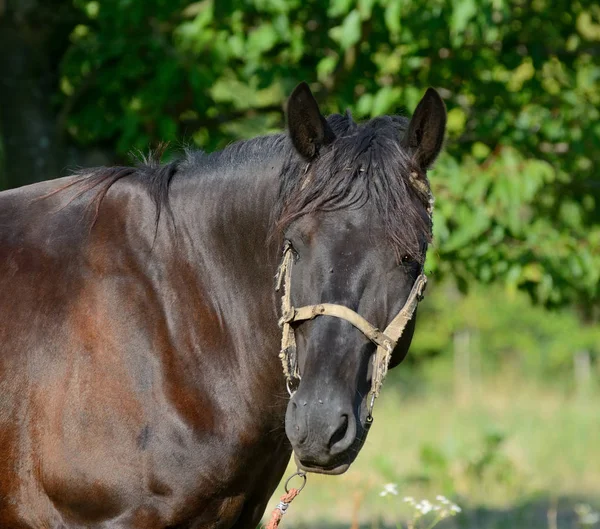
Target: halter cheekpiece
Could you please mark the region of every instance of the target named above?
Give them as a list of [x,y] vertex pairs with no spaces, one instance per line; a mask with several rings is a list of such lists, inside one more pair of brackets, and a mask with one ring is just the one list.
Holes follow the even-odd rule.
[[281,316],[279,323],[282,330],[281,350],[279,356],[282,362],[283,370],[290,395],[293,394],[291,387],[294,381],[300,381],[295,333],[291,323],[310,320],[320,316],[331,316],[346,320],[359,330],[371,341],[376,344],[377,348],[374,358],[372,382],[370,391],[369,414],[370,418],[375,398],[379,396],[383,381],[387,373],[391,355],[407,324],[413,315],[418,303],[422,298],[427,280],[426,276],[423,272],[417,277],[406,302],[399,312],[382,332],[355,311],[343,305],[328,303],[324,303],[296,308],[291,305],[291,278],[294,259],[293,249],[290,243],[285,242],[282,261],[278,269],[276,291],[283,289],[281,311]]

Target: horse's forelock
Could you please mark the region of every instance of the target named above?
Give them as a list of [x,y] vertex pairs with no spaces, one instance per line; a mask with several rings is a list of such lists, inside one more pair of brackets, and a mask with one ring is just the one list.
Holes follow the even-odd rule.
[[[431,222],[426,210],[428,199],[429,182],[412,160],[411,155],[400,144],[408,123],[404,118],[387,116],[376,118],[362,125],[355,124],[349,115],[343,116],[335,115],[328,118],[328,122],[336,135],[336,140],[312,164],[289,164],[282,177],[279,198],[276,210],[275,229],[281,232],[294,220],[301,216],[319,211],[330,211],[363,204],[371,200],[376,211],[380,212],[386,233],[398,257],[408,255],[420,262],[424,259],[422,242],[431,240]],[[411,181],[416,176],[423,185],[415,187]]]

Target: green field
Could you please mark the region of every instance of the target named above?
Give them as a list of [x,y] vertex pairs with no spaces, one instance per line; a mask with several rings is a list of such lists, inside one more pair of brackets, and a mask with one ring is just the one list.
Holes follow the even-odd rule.
[[[458,401],[454,393],[411,396],[397,380],[389,384],[377,405],[375,421],[367,442],[355,463],[345,475],[336,477],[309,475],[307,487],[291,506],[282,523],[287,528],[332,527],[395,527],[399,521],[404,525],[412,514],[402,497],[434,500],[436,495],[443,494],[461,506],[463,511],[455,517],[443,521],[438,527],[491,529],[510,528],[556,528],[596,527],[600,524],[585,524],[575,512],[582,505],[600,509],[600,397],[595,393],[577,396],[567,394],[557,388],[549,389],[514,376],[504,375],[482,381],[471,395]],[[398,483],[398,496],[379,497],[385,483]],[[281,484],[269,505],[268,515],[282,491]],[[286,475],[295,471],[291,464]]]

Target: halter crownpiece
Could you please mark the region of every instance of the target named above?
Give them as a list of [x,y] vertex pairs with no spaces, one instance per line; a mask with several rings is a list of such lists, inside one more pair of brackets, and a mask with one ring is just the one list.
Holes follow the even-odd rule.
[[296,308],[291,305],[291,277],[293,262],[293,250],[290,243],[286,241],[283,251],[283,257],[277,273],[276,291],[283,289],[281,309],[281,317],[279,321],[282,331],[281,350],[279,356],[281,360],[288,391],[292,395],[291,386],[294,380],[300,380],[295,333],[291,323],[309,320],[326,315],[346,320],[359,330],[371,341],[378,346],[374,358],[373,373],[370,393],[369,414],[370,419],[374,403],[374,398],[378,397],[385,377],[387,373],[391,355],[407,324],[412,317],[419,301],[422,299],[427,280],[426,275],[422,272],[417,278],[403,307],[382,332],[356,312],[345,306],[337,304],[324,303]]

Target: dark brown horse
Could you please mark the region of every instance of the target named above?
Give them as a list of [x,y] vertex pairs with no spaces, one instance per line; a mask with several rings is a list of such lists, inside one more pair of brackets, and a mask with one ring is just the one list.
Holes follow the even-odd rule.
[[[301,84],[288,101],[289,133],[237,143],[215,154],[189,153],[180,161],[161,165],[150,160],[136,168],[109,168],[0,193],[0,525],[1,529],[79,528],[128,529],[255,528],[294,448],[298,463],[307,470],[334,473],[344,471],[355,458],[366,436],[367,402],[375,345],[346,320],[326,316],[294,324],[300,384],[290,400],[279,360],[281,293],[275,293],[275,278],[284,239],[294,258],[289,297],[296,306],[325,302],[343,304],[382,329],[404,304],[422,267],[430,231],[426,172],[441,148],[445,124],[445,106],[435,91],[428,90],[411,120],[384,116],[359,125],[348,115],[323,118],[307,85]],[[393,352],[391,366],[406,356],[414,325],[414,317]]]

